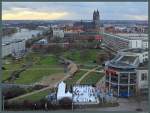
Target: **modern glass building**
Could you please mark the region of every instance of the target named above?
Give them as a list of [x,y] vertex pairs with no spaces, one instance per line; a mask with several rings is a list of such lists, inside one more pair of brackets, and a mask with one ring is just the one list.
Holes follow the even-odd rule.
[[142,72],[140,68],[141,66],[139,65],[144,65],[146,61],[147,63],[148,61],[148,53],[146,50],[140,49],[126,49],[119,51],[115,58],[111,60],[106,62],[105,65],[105,85],[108,90],[108,91],[113,92],[114,95],[120,97],[125,97],[134,96],[139,89],[141,89],[141,87],[147,88],[147,86],[141,86],[143,85],[147,85],[147,80],[143,81],[139,78],[141,78],[143,73],[145,74],[145,72]]
[[136,71],[134,66],[125,64],[126,63],[116,62],[107,62],[105,68],[105,85],[111,93],[112,91],[115,96],[123,97],[134,96],[136,89]]

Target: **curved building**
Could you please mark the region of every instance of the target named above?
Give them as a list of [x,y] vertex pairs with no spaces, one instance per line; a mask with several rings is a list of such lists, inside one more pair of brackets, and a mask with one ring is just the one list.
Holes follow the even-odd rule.
[[139,73],[141,64],[144,65],[148,60],[148,52],[142,49],[126,49],[119,51],[117,55],[114,59],[111,60],[106,62],[105,65],[105,85],[109,92],[113,92],[114,95],[120,97],[125,97],[134,96],[139,89],[139,85],[140,85],[142,81],[140,81],[140,77]]
[[107,62],[105,68],[105,84],[109,91],[112,91],[115,96],[124,97],[133,96],[135,94],[136,84],[136,73],[135,66],[130,65],[123,63],[119,62],[115,62],[109,61],[111,62]]

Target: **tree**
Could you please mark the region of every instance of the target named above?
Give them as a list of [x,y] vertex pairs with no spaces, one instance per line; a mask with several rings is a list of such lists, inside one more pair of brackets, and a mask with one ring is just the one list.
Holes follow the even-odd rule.
[[101,54],[97,54],[96,58],[96,62],[97,64],[101,64],[102,63],[108,59],[108,55],[107,54],[99,53]]

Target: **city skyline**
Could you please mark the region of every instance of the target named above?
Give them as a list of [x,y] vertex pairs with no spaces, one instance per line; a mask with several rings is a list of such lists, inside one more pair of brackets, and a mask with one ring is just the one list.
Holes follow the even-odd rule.
[[12,2],[14,3],[7,2],[3,2],[2,5],[2,20],[82,20],[92,20],[91,14],[92,14],[94,10],[99,10],[100,14],[100,19],[103,20],[148,20],[148,2],[123,2],[123,6],[121,6],[122,4],[122,2],[64,2],[66,3],[58,2],[57,3],[51,2],[46,3],[42,2]]

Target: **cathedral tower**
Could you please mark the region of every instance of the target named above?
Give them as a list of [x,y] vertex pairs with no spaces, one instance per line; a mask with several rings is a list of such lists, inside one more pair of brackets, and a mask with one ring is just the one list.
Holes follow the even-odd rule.
[[94,9],[93,18],[93,28],[97,30],[101,29],[100,28],[100,17],[98,9],[96,12]]

